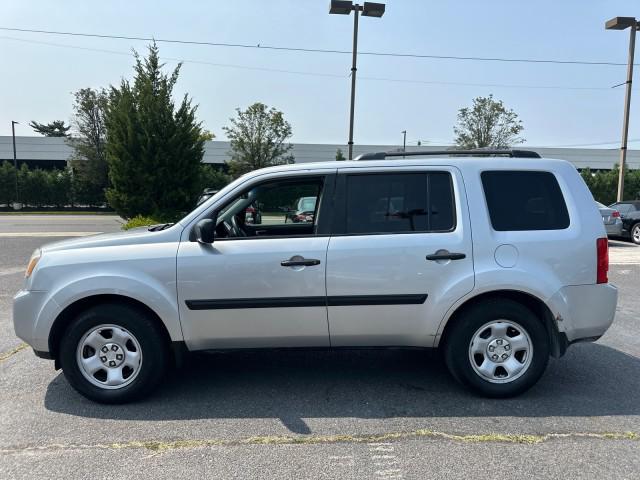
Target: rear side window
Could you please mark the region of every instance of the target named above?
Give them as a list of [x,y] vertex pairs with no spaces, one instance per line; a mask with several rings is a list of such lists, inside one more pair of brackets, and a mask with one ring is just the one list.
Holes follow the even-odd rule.
[[451,175],[446,172],[432,172],[430,173],[405,173],[348,175],[346,182],[346,202],[345,233],[350,234],[429,232],[453,230],[455,224],[455,215]]
[[525,171],[484,171],[481,175],[484,190],[492,225],[495,231],[557,230],[566,228],[571,224],[565,201],[555,176],[549,172]]
[[633,205],[631,204],[614,204],[609,208],[613,208],[618,210],[620,214],[624,215],[634,211]]

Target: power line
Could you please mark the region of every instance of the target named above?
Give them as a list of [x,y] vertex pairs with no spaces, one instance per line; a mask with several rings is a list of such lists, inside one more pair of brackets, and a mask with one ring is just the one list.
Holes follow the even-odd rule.
[[[249,66],[243,65],[211,62],[199,60],[183,59],[172,57],[161,57],[161,60],[214,66],[221,67],[251,70],[303,75],[342,78],[347,78],[348,75],[323,72],[316,72],[300,71],[284,69],[278,69],[266,67]],[[126,52],[73,45],[33,40],[4,36],[0,36],[0,39],[16,41],[34,44],[73,49],[125,56],[133,56],[133,52]]]
[[[553,90],[596,91],[614,92],[610,87],[582,86],[542,85],[491,83],[477,83],[442,81],[433,81],[412,79],[389,78],[361,76],[360,80],[419,84],[441,86],[483,87],[498,88]],[[347,75],[325,72],[313,72],[244,65],[211,62],[202,60],[184,59],[172,57],[161,57],[162,60],[219,67],[300,75],[335,78],[346,79]],[[133,53],[72,45],[4,36],[0,36],[0,40],[9,40],[48,46],[74,49],[126,56],[132,56]]]
[[418,80],[370,77],[363,77],[358,78],[367,80],[378,81],[397,82],[436,85],[463,86],[485,87],[508,88],[535,89],[562,90],[596,90],[605,91],[612,89],[609,87],[593,87],[546,85],[509,84],[495,83],[478,83],[456,82],[448,82],[434,81]]
[[[608,145],[615,145],[620,143],[620,140],[613,140],[615,141],[606,142],[584,143],[571,144],[555,145],[541,147],[544,148],[560,148],[583,147],[595,146]],[[631,143],[640,142],[640,138],[633,139],[629,139],[628,142]],[[611,148],[616,150],[620,147]]]
[[[166,43],[253,49],[310,53],[345,54],[350,54],[353,52],[345,50],[293,47],[256,44],[201,41],[177,39],[169,39],[123,35],[101,34],[61,31],[0,27],[0,30],[42,34],[71,36],[140,41],[154,41],[160,43]],[[626,63],[599,61],[560,60],[554,59],[539,59],[492,57],[462,56],[440,55],[387,52],[361,51],[359,55],[408,58],[434,59],[443,60],[476,61],[519,63],[577,65],[608,66],[626,66]]]

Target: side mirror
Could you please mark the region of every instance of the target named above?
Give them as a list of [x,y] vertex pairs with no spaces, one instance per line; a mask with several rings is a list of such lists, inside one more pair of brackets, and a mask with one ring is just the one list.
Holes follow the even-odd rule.
[[194,230],[195,238],[199,243],[204,244],[210,244],[214,242],[216,224],[215,220],[209,219],[202,219],[194,226]]

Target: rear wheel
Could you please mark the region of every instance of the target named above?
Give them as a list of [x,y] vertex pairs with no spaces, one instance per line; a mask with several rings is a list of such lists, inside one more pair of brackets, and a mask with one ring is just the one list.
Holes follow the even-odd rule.
[[455,321],[447,335],[445,346],[445,360],[453,376],[463,384],[488,397],[507,397],[517,395],[525,391],[535,384],[544,372],[549,359],[549,341],[547,332],[542,322],[528,308],[517,302],[505,299],[488,301],[471,307],[463,312]]
[[81,313],[69,326],[61,342],[59,351],[60,363],[66,378],[74,389],[89,399],[103,403],[125,403],[139,398],[151,392],[159,383],[166,371],[168,352],[165,339],[155,322],[144,312],[126,305],[106,304],[94,307]]
[[640,222],[639,222],[635,224],[634,224],[631,229],[631,239],[633,243],[640,245]]

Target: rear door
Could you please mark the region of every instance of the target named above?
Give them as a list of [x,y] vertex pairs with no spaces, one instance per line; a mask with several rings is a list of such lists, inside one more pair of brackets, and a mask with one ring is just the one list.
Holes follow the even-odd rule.
[[473,289],[474,281],[472,243],[465,192],[460,172],[454,167],[348,168],[339,170],[336,195],[335,221],[327,255],[327,299],[331,344],[335,346],[431,346],[445,312],[458,299]]

